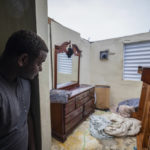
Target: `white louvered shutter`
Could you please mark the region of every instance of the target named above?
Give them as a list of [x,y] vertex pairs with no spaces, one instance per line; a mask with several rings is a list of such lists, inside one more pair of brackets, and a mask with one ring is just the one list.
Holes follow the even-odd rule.
[[137,80],[137,81],[141,80],[141,75],[137,73],[138,69],[138,66],[146,67],[150,67],[150,41],[148,42],[142,42],[138,43],[126,44],[124,46],[124,66],[123,79],[126,80]]
[[67,58],[69,57],[65,54],[67,53],[60,53],[57,55],[58,59],[57,57],[58,63],[58,68],[57,68],[59,73],[68,74],[72,74],[72,56],[71,58]]

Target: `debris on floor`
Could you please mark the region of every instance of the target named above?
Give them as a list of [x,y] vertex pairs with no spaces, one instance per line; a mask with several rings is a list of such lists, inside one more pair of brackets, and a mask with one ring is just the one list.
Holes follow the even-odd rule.
[[[107,139],[109,140],[105,139],[100,140],[90,135],[90,117],[86,119],[88,120],[83,121],[71,134],[70,134],[67,139],[64,143],[62,143],[53,138],[52,139],[52,145],[51,150],[135,150],[134,147],[136,148],[136,138],[135,136],[131,137],[124,137],[116,138],[118,137]],[[108,114],[112,114],[109,112],[105,112],[97,110],[96,109],[94,115]]]

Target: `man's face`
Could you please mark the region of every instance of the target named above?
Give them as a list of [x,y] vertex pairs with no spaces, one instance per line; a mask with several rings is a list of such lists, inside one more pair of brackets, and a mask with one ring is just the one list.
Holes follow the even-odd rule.
[[31,80],[35,78],[35,76],[40,72],[38,71],[42,71],[42,63],[45,62],[47,56],[47,52],[41,50],[39,56],[33,60],[29,61],[27,65],[23,67],[21,74],[21,78],[22,77],[26,79],[30,79]]

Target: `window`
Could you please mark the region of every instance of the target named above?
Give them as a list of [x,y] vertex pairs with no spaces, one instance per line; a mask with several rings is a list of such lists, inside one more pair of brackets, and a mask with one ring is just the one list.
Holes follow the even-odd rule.
[[69,57],[65,54],[67,53],[60,53],[56,56],[58,57],[57,61],[58,59],[58,71],[59,73],[68,74],[72,74],[72,56],[71,58],[67,58]]
[[150,41],[148,42],[143,42],[137,43],[125,44],[124,47],[124,66],[123,79],[126,80],[134,80],[138,81],[141,80],[141,75],[137,73],[138,69],[138,66],[146,67],[150,67]]

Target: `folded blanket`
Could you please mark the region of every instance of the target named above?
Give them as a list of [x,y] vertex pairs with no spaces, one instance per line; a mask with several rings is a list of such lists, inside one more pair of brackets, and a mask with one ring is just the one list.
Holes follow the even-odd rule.
[[51,103],[68,103],[68,99],[71,95],[72,92],[67,90],[62,90],[52,89],[54,90],[50,90],[50,97]]

